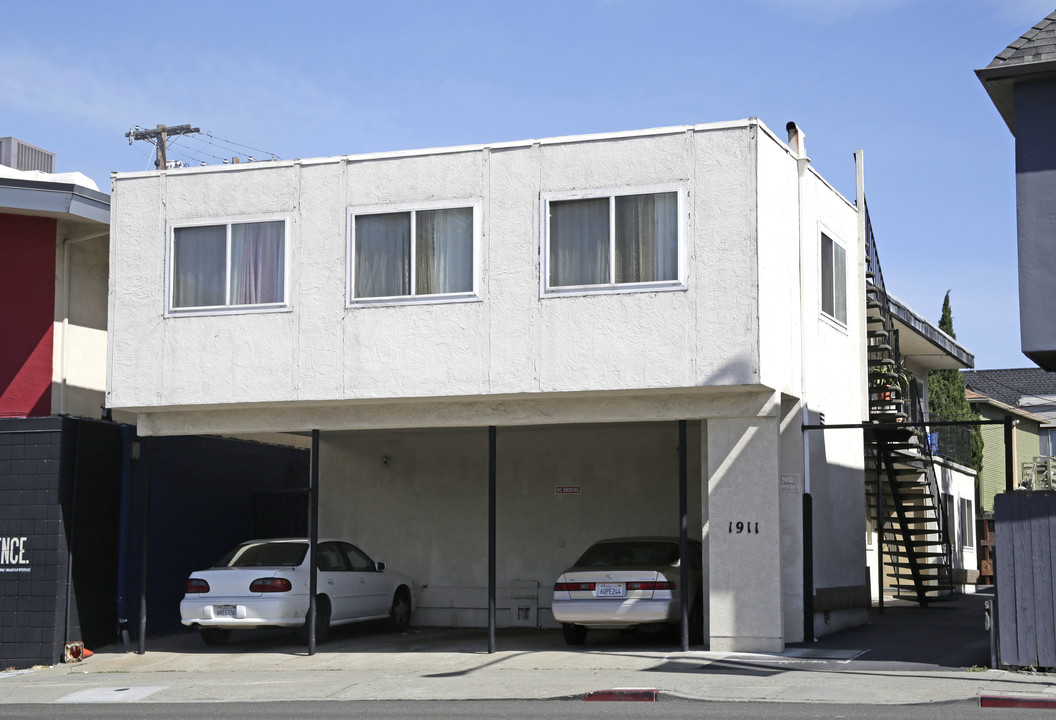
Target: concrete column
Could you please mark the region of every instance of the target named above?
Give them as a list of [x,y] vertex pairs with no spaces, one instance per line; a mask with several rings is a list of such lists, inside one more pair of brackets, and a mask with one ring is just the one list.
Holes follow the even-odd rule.
[[773,652],[783,650],[779,482],[780,431],[778,417],[711,419],[707,421],[707,486],[710,621],[710,647],[712,651],[754,651]]

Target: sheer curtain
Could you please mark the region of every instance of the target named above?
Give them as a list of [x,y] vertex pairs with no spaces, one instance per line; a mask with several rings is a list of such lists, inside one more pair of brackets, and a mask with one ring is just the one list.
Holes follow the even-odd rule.
[[236,305],[280,303],[284,300],[285,270],[285,253],[284,249],[285,231],[285,221],[274,221],[236,224],[232,225],[231,252],[231,304]]
[[609,197],[595,199],[551,202],[549,206],[550,216],[550,234],[549,238],[550,272],[549,283],[550,287],[604,284],[609,282]]
[[410,212],[355,216],[354,258],[355,264],[354,297],[359,298],[404,296],[410,294]]
[[458,208],[416,212],[416,223],[415,268],[416,272],[415,293],[420,295],[469,292],[473,291],[473,208]]
[[836,319],[846,325],[847,319],[847,287],[846,254],[844,249],[840,246],[834,243],[833,244],[835,286],[834,290],[835,314]]
[[226,225],[176,228],[174,232],[172,308],[221,306],[225,304],[226,230]]
[[625,283],[670,280],[677,280],[677,253],[678,249],[677,224],[677,192],[616,197],[616,283]]

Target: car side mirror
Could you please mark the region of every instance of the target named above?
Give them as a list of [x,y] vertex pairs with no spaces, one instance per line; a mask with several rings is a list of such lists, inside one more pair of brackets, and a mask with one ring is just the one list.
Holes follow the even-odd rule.
[[375,570],[378,572],[382,572],[386,569],[386,565],[384,562],[376,561],[374,562]]

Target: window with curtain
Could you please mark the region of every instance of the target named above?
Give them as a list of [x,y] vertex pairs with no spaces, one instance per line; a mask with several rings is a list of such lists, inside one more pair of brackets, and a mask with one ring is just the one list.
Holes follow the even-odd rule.
[[465,296],[474,292],[474,207],[456,207],[353,215],[352,248],[352,300],[425,296]]
[[821,240],[821,306],[822,312],[843,324],[847,324],[847,287],[846,254],[844,248],[822,233]]
[[547,289],[606,287],[644,283],[678,282],[679,228],[678,192],[617,195],[570,199],[553,198],[547,202],[547,252],[548,264]]
[[285,301],[285,220],[177,227],[173,229],[171,310],[221,309],[263,305],[282,305]]

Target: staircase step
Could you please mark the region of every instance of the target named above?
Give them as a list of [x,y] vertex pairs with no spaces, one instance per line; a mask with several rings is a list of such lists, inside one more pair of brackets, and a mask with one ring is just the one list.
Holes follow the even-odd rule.
[[[925,568],[946,570],[947,566],[943,564],[933,563],[922,563],[918,562],[916,566]],[[888,563],[890,565],[897,568],[908,568],[912,567],[912,563],[905,561],[895,560]]]

